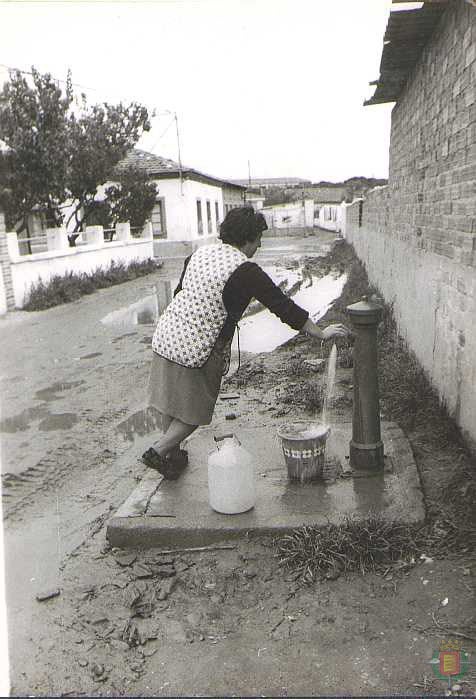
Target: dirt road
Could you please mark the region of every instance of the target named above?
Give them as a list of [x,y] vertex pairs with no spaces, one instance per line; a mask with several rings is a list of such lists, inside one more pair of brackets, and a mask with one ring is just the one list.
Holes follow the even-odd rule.
[[[463,560],[419,563],[386,576],[356,576],[307,586],[280,568],[271,542],[240,542],[236,548],[198,553],[137,552],[128,559],[106,546],[104,523],[138,482],[145,467],[135,462],[119,473],[114,467],[117,457],[127,450],[134,435],[147,429],[143,419],[152,323],[138,323],[133,328],[102,324],[103,316],[150,294],[163,273],[99,292],[70,305],[35,314],[17,314],[2,322],[2,463],[4,478],[5,550],[12,692],[17,695],[230,695],[415,694],[445,688],[434,676],[429,662],[441,636],[452,626],[461,628],[471,606],[471,571]],[[246,371],[270,376],[279,369],[282,390],[293,384],[287,369],[299,366],[300,350],[292,349],[258,356]],[[272,416],[286,407],[276,405],[275,386],[264,382],[261,388],[243,381],[239,411],[245,417],[257,409]],[[290,255],[289,240],[280,246],[270,243],[263,260]],[[313,240],[291,242],[295,254],[304,255],[316,246]],[[36,595],[58,589],[60,594],[41,602]],[[179,269],[168,269],[165,274],[174,276]],[[434,621],[444,618],[440,629]]]

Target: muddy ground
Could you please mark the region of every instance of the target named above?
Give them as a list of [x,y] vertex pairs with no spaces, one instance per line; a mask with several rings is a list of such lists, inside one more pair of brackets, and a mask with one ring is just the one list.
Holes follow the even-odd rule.
[[[308,584],[280,565],[275,542],[244,540],[204,552],[112,551],[105,538],[105,522],[139,481],[146,468],[135,460],[121,473],[114,468],[117,457],[130,448],[132,436],[145,431],[143,413],[151,324],[120,331],[100,325],[105,308],[130,303],[149,291],[155,279],[146,278],[104,291],[69,305],[34,314],[11,316],[3,328],[2,388],[10,410],[2,419],[3,453],[10,465],[3,488],[12,695],[90,696],[269,695],[279,696],[444,694],[447,683],[436,678],[429,663],[441,639],[459,641],[469,653],[475,648],[473,595],[474,562],[463,526],[455,538],[458,514],[444,494],[447,484],[454,483],[462,502],[472,485],[466,477],[470,458],[456,435],[446,435],[444,445],[417,421],[412,427],[400,420],[411,439],[430,514],[446,513],[439,523],[442,541],[447,537],[452,546],[434,548],[439,551],[368,575],[353,574]],[[271,353],[245,358],[241,370],[225,382],[226,390],[240,388],[233,430],[253,419],[255,412],[268,416],[271,429],[275,417],[314,415],[320,404],[318,375],[306,360],[315,360],[322,348],[300,338]],[[351,350],[344,347],[339,371],[335,419],[348,419],[351,408]],[[307,264],[325,274],[330,264],[348,272],[355,262],[347,249],[326,260],[307,260]],[[476,687],[473,667],[459,682],[453,693],[472,694]],[[220,424],[230,407],[219,401],[215,420]],[[383,410],[394,420],[394,408],[383,400]]]

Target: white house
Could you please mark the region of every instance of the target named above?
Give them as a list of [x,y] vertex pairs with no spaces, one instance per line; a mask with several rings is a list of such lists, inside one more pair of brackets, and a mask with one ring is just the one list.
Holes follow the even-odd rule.
[[[215,241],[218,234],[220,223],[230,209],[244,205],[246,187],[212,176],[162,157],[135,148],[116,166],[116,174],[121,170],[131,167],[145,172],[158,187],[157,201],[151,216],[154,242],[154,255],[161,257],[173,257],[188,254],[200,246]],[[44,215],[32,214],[29,221],[29,232],[26,243],[20,242],[20,252],[25,253],[47,250],[45,233],[47,226]],[[66,221],[68,233],[73,233],[75,221],[69,219],[76,206],[70,202],[65,202],[61,208]],[[111,180],[98,188],[95,199],[103,200],[105,189],[115,180],[112,174]]]
[[305,199],[299,201],[280,204],[261,208],[260,211],[265,217],[269,229],[287,230],[287,231],[306,228],[312,228],[314,224],[314,203],[312,199]]
[[138,149],[133,149],[119,165],[119,168],[131,167],[145,171],[158,188],[158,198],[152,214],[152,223],[154,239],[154,250],[156,255],[169,257],[189,252],[200,246],[214,241],[218,234],[219,224],[231,207],[243,206],[245,187],[203,173],[170,160]]
[[265,196],[250,193],[246,193],[246,203],[252,207],[256,211],[260,211],[263,209],[265,198]]
[[323,187],[315,191],[314,200],[314,219],[315,225],[321,228],[338,232],[342,232],[344,225],[344,211],[345,189],[340,187],[333,188],[329,187]]

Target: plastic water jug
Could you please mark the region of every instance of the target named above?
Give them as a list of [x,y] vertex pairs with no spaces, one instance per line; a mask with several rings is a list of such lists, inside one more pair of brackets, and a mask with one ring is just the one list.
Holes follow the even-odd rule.
[[256,497],[254,471],[251,454],[244,448],[234,434],[230,434],[215,438],[217,448],[209,455],[208,468],[209,504],[215,511],[226,514],[236,514],[244,512],[254,507]]

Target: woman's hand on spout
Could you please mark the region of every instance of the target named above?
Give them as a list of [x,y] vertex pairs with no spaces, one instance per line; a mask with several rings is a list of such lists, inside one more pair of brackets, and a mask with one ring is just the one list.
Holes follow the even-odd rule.
[[323,339],[326,340],[330,339],[334,337],[340,337],[349,335],[349,329],[345,325],[341,324],[334,324],[328,326],[322,331]]
[[303,327],[303,331],[312,337],[322,340],[327,340],[336,337],[344,337],[349,335],[350,333],[349,329],[344,325],[339,323],[327,326],[326,328],[321,330],[309,317]]

